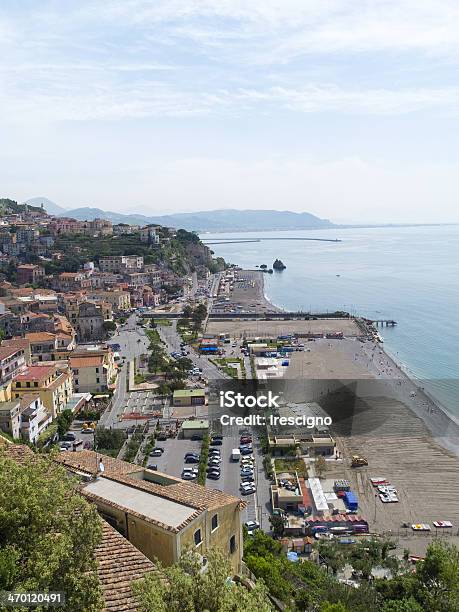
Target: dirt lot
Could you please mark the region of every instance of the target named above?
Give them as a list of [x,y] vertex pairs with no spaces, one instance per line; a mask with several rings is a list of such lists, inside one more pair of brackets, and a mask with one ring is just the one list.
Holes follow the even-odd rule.
[[209,320],[207,327],[207,333],[217,334],[228,333],[233,337],[238,338],[245,336],[249,338],[259,337],[260,338],[274,338],[280,335],[300,333],[298,334],[316,333],[343,332],[345,337],[353,337],[360,336],[361,332],[356,324],[353,320],[330,319],[308,321],[304,320],[260,321],[231,320],[225,321],[217,321]]

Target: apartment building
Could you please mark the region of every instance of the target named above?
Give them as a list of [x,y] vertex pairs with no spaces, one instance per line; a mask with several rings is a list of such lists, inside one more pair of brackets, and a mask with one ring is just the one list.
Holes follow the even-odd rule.
[[[64,452],[55,457],[55,461],[65,466],[72,473],[98,476],[82,485],[81,492],[90,501],[96,505],[102,517],[114,527],[151,560],[158,559],[166,565],[171,565],[179,559],[184,551],[191,547],[202,556],[203,567],[206,562],[206,555],[209,549],[215,547],[225,551],[234,573],[240,572],[243,550],[241,511],[245,506],[245,502],[238,498],[218,490],[211,489],[122,461],[85,450],[77,453]],[[101,459],[103,464],[103,472],[99,472]]]
[[113,256],[101,257],[99,260],[99,268],[101,272],[113,273],[118,274],[133,271],[137,271],[142,270],[144,264],[144,260],[142,256],[129,255],[125,256]]
[[130,294],[126,291],[115,291],[96,291],[88,292],[88,299],[96,302],[100,302],[102,301],[111,305],[113,311],[118,312],[122,312],[128,310],[131,306],[130,298]]
[[20,399],[21,439],[34,444],[37,442],[40,435],[49,425],[52,421],[51,415],[46,409],[39,394],[30,396],[26,395]]
[[29,341],[31,358],[32,362],[53,361],[60,359],[59,352],[63,353],[63,357],[68,352],[74,350],[76,343],[74,337],[63,333],[39,332],[34,332],[30,333],[26,333],[24,337]]
[[45,272],[44,268],[38,265],[30,264],[23,264],[17,266],[17,285],[32,284],[36,284],[45,276]]
[[113,353],[109,348],[96,351],[90,350],[75,352],[70,356],[69,363],[74,379],[74,385],[76,393],[100,393],[114,387],[116,382],[117,370]]
[[21,398],[27,395],[38,393],[47,411],[54,418],[65,409],[73,394],[73,378],[69,369],[58,369],[56,365],[33,365],[28,367],[14,378],[12,382],[11,394],[14,399]]
[[148,225],[141,228],[140,231],[140,240],[145,243],[152,245],[158,245],[160,242],[160,238],[158,232],[160,226],[156,225]]
[[24,347],[5,345],[0,346],[0,384],[3,384],[10,380],[26,367],[26,355]]

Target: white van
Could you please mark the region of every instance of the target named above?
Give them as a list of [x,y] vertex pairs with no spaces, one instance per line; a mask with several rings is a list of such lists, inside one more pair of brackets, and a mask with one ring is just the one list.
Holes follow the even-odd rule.
[[231,457],[232,461],[238,462],[240,461],[241,453],[239,449],[238,448],[234,448],[232,451]]

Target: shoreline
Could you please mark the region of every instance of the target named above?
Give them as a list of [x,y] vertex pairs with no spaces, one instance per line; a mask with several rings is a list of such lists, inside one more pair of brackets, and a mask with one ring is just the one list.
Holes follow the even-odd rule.
[[[363,367],[377,380],[392,381],[395,394],[399,396],[404,405],[417,417],[422,420],[433,439],[440,444],[443,448],[459,457],[459,419],[454,415],[423,387],[419,381],[398,362],[395,357],[385,350],[384,344],[371,341],[366,341],[356,353],[355,363]],[[264,273],[256,271],[260,277],[259,281],[266,306],[277,309],[276,311],[289,312],[285,309],[272,303],[267,295],[264,280]]]

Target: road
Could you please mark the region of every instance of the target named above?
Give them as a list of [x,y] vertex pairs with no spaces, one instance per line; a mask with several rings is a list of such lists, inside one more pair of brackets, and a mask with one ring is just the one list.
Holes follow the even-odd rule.
[[[210,381],[211,380],[216,380],[230,378],[222,372],[204,356],[197,354],[192,348],[188,348],[190,355],[186,356],[192,360],[194,365],[202,369],[202,376]],[[161,339],[165,342],[168,353],[181,351],[181,338],[177,331],[177,320],[172,320],[170,325],[159,325],[157,328],[159,332]]]
[[103,414],[99,422],[99,425],[106,428],[112,428],[118,423],[119,417],[127,405],[128,400],[127,383],[127,373],[129,361],[148,351],[149,341],[143,328],[137,325],[138,319],[136,313],[133,313],[127,320],[125,325],[119,328],[109,341],[111,343],[116,343],[120,344],[120,354],[126,358],[119,371],[117,385],[112,400],[111,409]]

